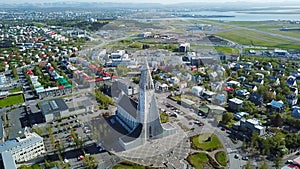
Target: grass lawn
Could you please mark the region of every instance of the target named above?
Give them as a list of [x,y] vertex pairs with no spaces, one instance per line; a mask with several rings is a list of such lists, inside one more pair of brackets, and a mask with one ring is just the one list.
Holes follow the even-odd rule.
[[160,119],[162,123],[167,123],[169,121],[169,117],[168,114],[164,113],[166,112],[161,112],[160,115]]
[[127,162],[122,162],[114,166],[112,169],[146,169],[146,167],[141,165],[130,162],[125,161]]
[[[213,151],[222,148],[222,144],[221,143],[215,134],[206,133],[204,134],[197,135],[193,137],[191,137],[192,147],[193,148],[202,150],[207,151]],[[209,139],[210,137],[210,141]]]
[[22,88],[21,87],[17,87],[17,88],[10,89],[9,92],[12,93],[22,91]]
[[215,158],[219,163],[220,164],[223,166],[226,166],[227,164],[226,155],[227,154],[223,151],[216,153]]
[[175,101],[181,101],[181,96],[172,96],[171,99]]
[[15,95],[9,96],[6,98],[0,100],[0,108],[14,105],[15,104],[23,103],[24,101],[23,95],[21,94],[17,94],[19,95]]
[[265,34],[247,30],[236,30],[233,32],[222,32],[216,33],[216,35],[235,42],[244,45],[255,46],[259,46],[275,48],[291,49],[295,49],[299,48],[298,42],[293,41]]
[[203,153],[195,153],[197,154],[193,154],[189,156],[188,155],[188,160],[190,164],[194,167],[196,168],[194,169],[201,169],[205,168],[203,166],[204,163],[208,163],[209,162],[209,158],[208,158],[207,154]]
[[213,48],[215,48],[217,52],[221,52],[225,54],[239,54],[239,50],[236,48],[224,47],[220,46],[216,46]]

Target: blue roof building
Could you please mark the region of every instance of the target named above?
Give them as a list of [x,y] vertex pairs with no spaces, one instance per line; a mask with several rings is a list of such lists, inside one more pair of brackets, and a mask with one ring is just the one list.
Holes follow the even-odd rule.
[[292,109],[292,117],[300,119],[300,107],[294,106]]
[[285,107],[283,101],[279,100],[281,101],[277,101],[273,100],[269,103],[268,104],[270,112],[271,111],[282,112],[283,111]]

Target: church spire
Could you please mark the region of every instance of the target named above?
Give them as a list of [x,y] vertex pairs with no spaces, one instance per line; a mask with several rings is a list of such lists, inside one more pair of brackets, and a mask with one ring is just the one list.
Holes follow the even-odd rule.
[[152,90],[154,89],[154,85],[151,74],[151,70],[150,69],[147,61],[145,57],[145,65],[142,67],[141,72],[140,87],[140,89],[148,90]]

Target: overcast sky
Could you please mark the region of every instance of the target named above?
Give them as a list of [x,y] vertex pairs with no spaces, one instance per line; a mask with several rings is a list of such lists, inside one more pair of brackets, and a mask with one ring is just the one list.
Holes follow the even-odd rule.
[[55,2],[120,2],[125,3],[129,2],[134,3],[145,3],[143,2],[152,3],[160,3],[169,4],[173,3],[192,2],[234,2],[239,1],[258,2],[280,2],[284,3],[289,2],[298,2],[298,0],[213,0],[209,1],[205,0],[0,0],[0,3],[32,3]]

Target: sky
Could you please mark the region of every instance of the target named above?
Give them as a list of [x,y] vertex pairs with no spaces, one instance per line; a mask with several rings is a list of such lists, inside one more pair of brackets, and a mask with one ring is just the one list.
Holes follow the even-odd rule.
[[234,2],[239,1],[258,2],[280,2],[284,3],[289,2],[297,2],[298,0],[256,0],[213,0],[209,1],[205,0],[49,0],[8,0],[10,1],[4,0],[0,0],[0,3],[35,3],[54,2],[116,2],[129,3],[127,2],[136,3],[157,3],[170,4],[188,2]]

